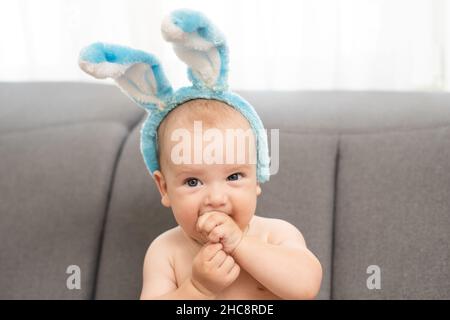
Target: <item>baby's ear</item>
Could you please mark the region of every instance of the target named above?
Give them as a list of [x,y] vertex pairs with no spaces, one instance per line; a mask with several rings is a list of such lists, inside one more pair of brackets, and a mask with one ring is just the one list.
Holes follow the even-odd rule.
[[163,21],[161,29],[164,38],[173,44],[174,51],[179,58],[188,65],[188,76],[195,87],[202,88],[208,88],[221,91],[228,89],[227,76],[228,78],[228,49],[225,38],[217,28],[201,12],[183,9],[174,11]]
[[173,90],[164,73],[159,61],[152,55],[146,52],[122,46],[97,42],[88,46],[81,51],[79,59],[79,65],[82,70],[94,77],[99,79],[110,78],[114,79],[118,86],[139,105],[147,110],[151,110],[155,108],[162,109],[165,105],[168,97],[172,94]]
[[256,195],[259,196],[262,192],[262,190],[260,186],[260,183],[257,183],[256,188]]
[[162,205],[166,207],[170,207],[170,200],[167,191],[167,184],[165,179],[161,171],[157,170],[153,172],[153,178],[156,184],[161,196],[161,201]]

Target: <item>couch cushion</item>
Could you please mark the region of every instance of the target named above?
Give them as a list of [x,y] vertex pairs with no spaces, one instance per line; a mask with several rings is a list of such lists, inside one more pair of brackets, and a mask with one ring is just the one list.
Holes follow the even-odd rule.
[[[254,106],[266,106],[258,109],[267,126],[302,133],[336,134],[340,136],[339,160],[336,195],[337,199],[335,215],[333,244],[332,281],[331,297],[335,299],[348,298],[449,298],[450,286],[448,274],[450,221],[449,217],[450,207],[449,144],[448,129],[450,125],[449,93],[405,92],[304,92],[266,92],[255,95],[245,95]],[[366,281],[369,276],[366,272],[369,265],[379,265],[382,273],[382,290],[367,290]]]
[[271,177],[270,181],[262,186],[263,191],[258,201],[257,213],[262,216],[283,219],[295,225],[304,236],[307,246],[318,258],[322,266],[323,272],[322,286],[317,299],[329,299],[331,282],[332,235],[334,202],[335,174],[335,164],[337,148],[337,135],[330,135],[302,134],[280,131],[280,159],[279,172]]
[[141,123],[131,133],[125,144],[117,167],[104,234],[104,240],[100,258],[100,262],[95,299],[138,299],[141,291],[142,281],[142,270],[145,253],[151,242],[162,232],[177,225],[170,210],[161,205],[159,193],[151,177],[146,168],[140,153],[140,131]]
[[[367,134],[342,135],[340,144],[335,237],[333,286],[332,299],[450,299],[449,267],[450,257],[450,126],[434,128],[382,132]],[[379,266],[381,273],[381,289],[368,290],[366,281],[373,271],[366,273],[367,268],[371,265]],[[441,121],[449,120],[444,117]]]
[[377,132],[384,130],[397,130],[440,126],[450,124],[449,93],[430,92],[392,92],[336,91],[272,91],[254,92],[242,92],[243,96],[253,104],[263,120],[266,127],[281,128],[285,130],[300,132],[329,133],[344,133]]
[[[119,123],[102,123],[78,124],[31,130],[0,135],[0,196],[0,299],[85,299],[92,298],[102,226],[115,163],[122,143],[127,133],[127,128]],[[78,265],[81,270],[81,290],[67,290],[66,281],[69,276],[66,272],[69,265]]]
[[105,121],[121,123],[128,128],[132,127],[145,113],[129,99],[115,86],[89,83],[51,82],[36,82],[32,83],[0,83],[0,134],[46,127],[54,125]]

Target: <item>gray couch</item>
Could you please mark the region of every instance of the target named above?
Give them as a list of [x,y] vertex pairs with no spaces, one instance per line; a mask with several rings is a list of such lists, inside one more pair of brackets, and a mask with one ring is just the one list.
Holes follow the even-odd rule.
[[[242,92],[243,96],[253,103],[268,128],[280,128],[280,170],[264,187],[257,208],[257,215],[282,218],[294,224],[302,231],[309,247],[320,259],[325,273],[319,299],[450,299],[450,94],[438,93],[348,92]],[[147,172],[139,152],[139,129],[145,113],[127,99],[115,86],[72,83],[1,83],[0,88],[0,299],[137,299],[140,293],[143,256],[149,244],[156,236],[175,225],[171,212],[161,206],[157,190]],[[75,264],[81,269],[81,289],[68,290],[66,268]],[[368,289],[367,282],[371,265],[379,266],[381,289]]]

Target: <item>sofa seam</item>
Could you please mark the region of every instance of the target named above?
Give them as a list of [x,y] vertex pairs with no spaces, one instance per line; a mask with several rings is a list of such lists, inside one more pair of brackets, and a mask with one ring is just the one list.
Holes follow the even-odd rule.
[[105,210],[103,216],[99,238],[98,239],[99,243],[97,255],[96,264],[94,271],[94,278],[92,291],[91,296],[91,300],[95,300],[97,296],[98,288],[98,280],[102,257],[107,224],[112,198],[116,177],[118,166],[123,153],[123,150],[126,144],[132,133],[145,116],[143,117],[139,117],[128,130],[118,149],[116,157],[114,162],[110,179],[109,188],[107,194]]
[[335,255],[336,247],[335,249],[336,241],[336,222],[338,194],[338,180],[339,176],[340,154],[340,148],[341,134],[337,134],[337,138],[336,153],[335,158],[334,175],[334,179],[333,186],[334,184],[333,197],[333,207],[332,211],[331,232],[331,250],[330,273],[330,300],[334,300],[334,281],[335,269],[334,271],[335,265]]

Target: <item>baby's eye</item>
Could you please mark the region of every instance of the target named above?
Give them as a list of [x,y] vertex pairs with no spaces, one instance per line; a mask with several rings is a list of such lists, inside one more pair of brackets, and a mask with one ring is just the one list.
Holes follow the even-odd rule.
[[184,184],[190,187],[195,187],[199,185],[200,181],[198,179],[194,178],[189,178],[185,180]]
[[236,181],[243,177],[242,173],[235,173],[227,177],[227,180],[232,181]]

